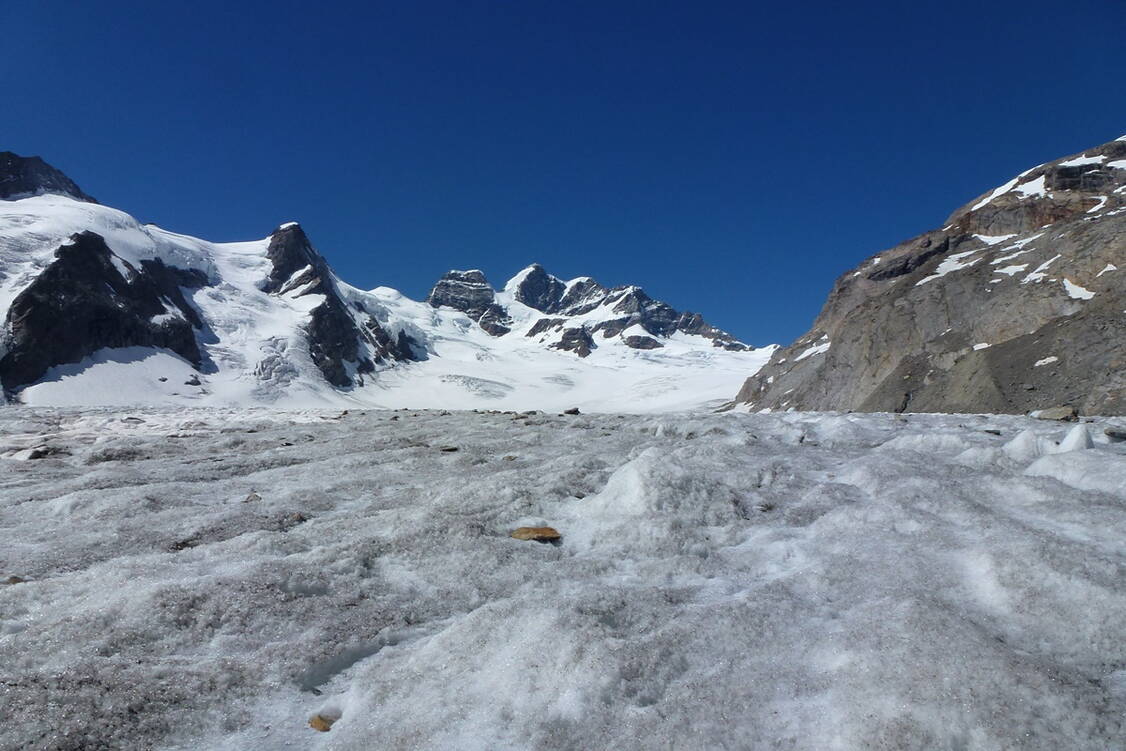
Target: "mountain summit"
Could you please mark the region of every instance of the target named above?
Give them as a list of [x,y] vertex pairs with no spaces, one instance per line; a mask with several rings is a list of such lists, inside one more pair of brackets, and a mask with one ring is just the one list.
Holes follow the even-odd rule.
[[930,231],[872,257],[838,279],[812,329],[787,348],[776,351],[767,365],[747,380],[735,400],[750,410],[766,409],[1015,413],[1067,404],[1086,414],[1126,414],[1126,318],[1124,312],[1126,261],[1126,136],[1095,148],[1031,168],[955,211],[941,229]]
[[23,157],[9,151],[2,151],[0,155],[0,199],[8,200],[35,195],[48,194],[64,195],[78,200],[95,203],[95,199],[85,193],[66,175],[37,156]]

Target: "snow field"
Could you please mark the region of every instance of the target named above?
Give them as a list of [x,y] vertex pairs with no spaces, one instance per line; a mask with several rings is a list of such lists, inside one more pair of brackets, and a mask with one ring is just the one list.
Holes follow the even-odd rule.
[[[0,587],[0,689],[10,720],[0,725],[2,748],[325,749],[1108,749],[1126,734],[1126,443],[1112,443],[1103,429],[1122,420],[1072,425],[1007,416],[776,414],[625,416],[406,411],[90,410],[11,408],[0,412],[0,576],[27,580]],[[511,528],[553,525],[564,535],[559,546],[512,540]],[[307,726],[314,713],[340,718],[323,734]]]

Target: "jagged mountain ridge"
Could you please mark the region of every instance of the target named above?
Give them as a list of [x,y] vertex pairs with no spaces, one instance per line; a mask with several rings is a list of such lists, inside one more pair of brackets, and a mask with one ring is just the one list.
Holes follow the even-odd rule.
[[[0,204],[0,375],[7,397],[33,403],[167,402],[290,405],[350,403],[400,406],[399,396],[414,406],[558,406],[551,400],[644,409],[680,390],[686,404],[697,402],[689,387],[713,368],[703,401],[719,401],[717,377],[733,383],[738,368],[756,367],[764,357],[692,314],[680,314],[633,286],[608,290],[588,280],[574,286],[584,299],[531,295],[538,280],[551,289],[564,284],[532,265],[497,293],[479,272],[449,272],[435,287],[427,302],[416,302],[386,287],[364,292],[342,282],[296,222],[284,223],[262,241],[218,244],[141,224],[124,212],[98,204],[61,172],[37,158],[12,157],[0,179],[11,195]],[[565,345],[577,330],[587,339],[583,351]]]
[[1035,167],[957,209],[942,226],[878,254],[839,277],[811,330],[788,347],[775,352],[766,366],[748,378],[735,401],[748,409],[1017,413],[1064,404],[1088,414],[1126,413],[1126,278],[1126,136],[1094,148]]
[[[715,346],[731,351],[752,350],[726,332],[708,325],[698,313],[680,313],[667,304],[650,298],[640,287],[631,285],[606,288],[587,276],[565,281],[551,275],[539,264],[531,264],[505,284],[502,297],[510,303],[515,302],[546,315],[525,332],[525,336],[537,338],[551,348],[572,351],[581,357],[587,357],[600,341],[616,338],[625,346],[636,349],[658,349],[664,346],[660,340],[678,332],[708,339]],[[426,300],[433,307],[447,307],[462,311],[495,337],[511,332],[512,316],[480,270],[458,271],[449,271],[435,286]]]

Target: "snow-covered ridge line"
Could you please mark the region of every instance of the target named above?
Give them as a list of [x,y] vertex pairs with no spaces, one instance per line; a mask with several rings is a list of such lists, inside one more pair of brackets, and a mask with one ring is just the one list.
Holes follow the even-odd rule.
[[[86,200],[58,180],[29,198],[0,201],[0,373],[6,399],[45,405],[133,404],[323,406],[327,405],[564,408],[646,411],[720,405],[740,379],[760,366],[771,350],[753,351],[692,314],[679,314],[632,285],[608,290],[586,277],[560,283],[536,265],[525,268],[497,295],[478,269],[444,278],[445,297],[418,303],[383,287],[367,293],[341,282],[295,220],[282,223],[264,240],[219,244],[139,223],[127,213]],[[105,261],[89,266],[87,252],[57,253],[84,232],[105,242]],[[539,274],[548,280],[548,302],[531,300],[528,279]]]

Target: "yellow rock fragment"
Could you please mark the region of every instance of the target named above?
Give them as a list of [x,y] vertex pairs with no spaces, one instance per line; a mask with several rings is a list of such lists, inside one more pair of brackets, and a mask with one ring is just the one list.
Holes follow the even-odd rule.
[[528,540],[540,542],[551,542],[561,539],[562,535],[555,529],[551,527],[519,527],[511,532],[510,536],[519,540]]

